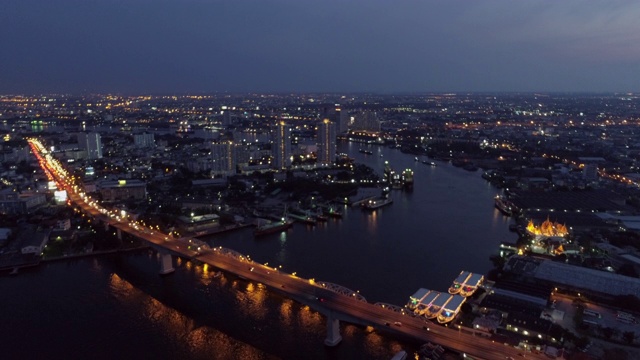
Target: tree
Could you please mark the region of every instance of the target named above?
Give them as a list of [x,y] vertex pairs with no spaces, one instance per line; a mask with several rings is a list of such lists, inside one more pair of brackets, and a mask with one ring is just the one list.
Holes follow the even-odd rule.
[[575,345],[579,348],[584,348],[588,344],[590,343],[590,339],[588,337],[584,336],[580,337],[575,340]]
[[627,343],[632,344],[635,338],[635,334],[634,331],[625,331],[623,334],[623,338]]
[[602,335],[607,339],[611,339],[612,337],[616,337],[616,336],[619,332],[617,329],[609,327],[603,327],[601,330]]
[[335,175],[335,179],[339,181],[347,181],[351,179],[351,176],[349,172],[345,171],[340,171]]
[[500,269],[502,269],[505,263],[505,259],[502,257],[498,255],[491,255],[490,258],[490,260],[495,268]]
[[462,313],[466,314],[470,314],[474,311],[473,310],[472,306],[468,303],[464,302],[466,303],[462,304],[460,309]]

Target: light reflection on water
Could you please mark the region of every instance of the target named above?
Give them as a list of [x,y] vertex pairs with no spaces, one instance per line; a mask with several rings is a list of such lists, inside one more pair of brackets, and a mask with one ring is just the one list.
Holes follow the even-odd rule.
[[[174,275],[158,276],[159,262],[156,255],[150,252],[81,259],[70,262],[48,263],[35,270],[22,272],[18,277],[4,278],[0,283],[1,293],[17,295],[0,297],[0,308],[12,309],[10,316],[0,314],[0,337],[5,345],[2,359],[52,358],[54,354],[67,354],[73,349],[73,358],[120,358],[125,353],[130,358],[233,359],[263,360],[280,359],[388,359],[401,347],[407,349],[407,345],[353,325],[342,323],[343,342],[335,348],[324,347],[323,343],[326,333],[326,318],[307,306],[270,291],[262,284],[245,281],[228,274],[217,275],[217,269],[184,260],[178,261]],[[19,334],[29,333],[42,339],[56,339],[45,346],[31,347],[28,338]],[[34,307],[22,299],[41,298],[46,294],[40,306]]]
[[370,235],[371,235],[375,234],[377,226],[377,221],[378,215],[379,217],[378,211],[373,211],[366,216],[367,226],[367,230]]
[[[261,351],[248,345],[239,343],[234,339],[215,329],[197,324],[197,321],[166,305],[153,297],[149,296],[115,273],[109,277],[111,294],[120,302],[127,305],[135,304],[139,306],[140,316],[153,327],[161,330],[164,336],[182,344],[183,349],[188,350],[188,354],[184,354],[186,358],[229,359],[243,359],[254,360],[271,358]],[[254,302],[253,310],[259,309],[260,300],[265,292],[263,287],[248,283],[245,295],[250,293],[252,297],[250,302]],[[190,270],[193,265],[187,261],[183,269]],[[260,312],[254,310],[253,315],[259,317]],[[209,275],[200,272],[200,276],[204,278]]]
[[291,309],[292,305],[292,301],[287,299],[283,301],[279,308],[280,312],[280,318],[283,323],[286,327],[290,327],[292,324],[292,318],[291,320],[292,314]]

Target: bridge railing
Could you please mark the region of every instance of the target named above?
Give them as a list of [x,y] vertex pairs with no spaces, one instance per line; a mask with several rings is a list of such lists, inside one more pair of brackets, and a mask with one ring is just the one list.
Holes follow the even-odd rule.
[[378,302],[374,304],[374,305],[388,310],[415,318],[421,319],[422,320],[426,323],[432,323],[432,322],[423,316],[414,312],[409,309],[397,305],[380,302]]
[[342,295],[348,296],[353,298],[359,301],[368,302],[358,291],[354,291],[343,286],[334,283],[326,282],[317,282],[318,285],[326,289]]
[[381,302],[378,302],[373,305],[375,305],[388,310],[391,311],[405,315],[408,315],[414,317],[419,316],[413,312],[414,311],[409,310],[404,307],[392,304],[385,303]]

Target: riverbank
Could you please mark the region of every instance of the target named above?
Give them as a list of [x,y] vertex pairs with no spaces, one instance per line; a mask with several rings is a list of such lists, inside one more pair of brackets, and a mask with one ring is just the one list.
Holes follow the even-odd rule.
[[98,256],[119,253],[127,253],[145,250],[151,248],[147,245],[141,245],[136,247],[123,249],[117,249],[89,252],[91,253],[75,254],[62,256],[47,258],[43,258],[40,262],[53,262],[65,260],[69,260],[88,257]]
[[253,224],[249,223],[245,224],[239,224],[228,226],[225,225],[206,231],[195,234],[190,237],[197,238],[204,237],[230,232],[236,230],[254,226]]
[[16,263],[0,264],[0,272],[10,271],[9,275],[16,275],[23,269],[36,267],[43,263],[59,262],[65,260],[73,260],[82,258],[99,256],[120,253],[129,253],[149,249],[149,246],[144,245],[136,247],[123,249],[117,249],[89,252],[90,253],[75,254],[46,258],[35,258],[29,261],[23,261]]

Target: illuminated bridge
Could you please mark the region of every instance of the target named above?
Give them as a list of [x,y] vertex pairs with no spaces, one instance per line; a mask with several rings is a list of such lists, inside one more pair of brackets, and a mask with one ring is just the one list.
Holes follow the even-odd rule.
[[[341,341],[340,328],[340,321],[345,321],[364,326],[370,326],[384,332],[412,338],[419,342],[431,342],[454,351],[469,355],[476,359],[503,359],[518,356],[519,350],[460,329],[438,326],[395,305],[381,303],[371,304],[357,292],[336,284],[305,279],[253,261],[248,257],[231,250],[220,247],[210,249],[205,246],[196,247],[186,239],[175,239],[163,233],[146,228],[108,211],[80,191],[73,179],[36,139],[30,139],[29,144],[48,177],[57,183],[58,187],[67,191],[69,203],[73,203],[86,214],[103,224],[107,228],[115,228],[119,237],[124,232],[147,242],[159,253],[161,274],[168,274],[174,271],[173,264],[173,257],[178,256],[188,259],[196,260],[254,282],[260,283],[309,306],[327,317],[327,337],[324,343],[329,346],[337,345]],[[544,355],[527,353],[526,358],[543,359]]]

